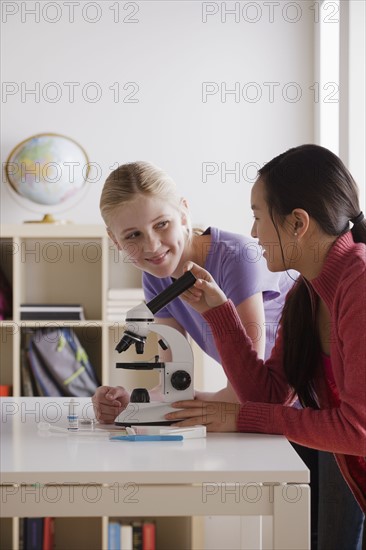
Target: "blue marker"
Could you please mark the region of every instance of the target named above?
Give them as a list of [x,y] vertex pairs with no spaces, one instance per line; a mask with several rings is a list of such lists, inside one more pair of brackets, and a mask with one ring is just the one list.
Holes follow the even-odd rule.
[[183,435],[122,435],[120,436],[114,436],[110,437],[110,441],[183,441]]

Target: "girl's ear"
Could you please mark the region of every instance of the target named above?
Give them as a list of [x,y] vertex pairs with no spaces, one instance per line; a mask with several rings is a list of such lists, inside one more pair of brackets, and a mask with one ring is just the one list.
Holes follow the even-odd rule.
[[180,201],[183,206],[188,210],[189,208],[188,202],[187,199],[186,199],[182,197]]
[[181,213],[181,221],[183,225],[188,225],[188,202],[185,198],[181,198],[180,203],[181,208],[182,206]]
[[115,237],[111,230],[107,227],[106,230],[108,235],[113,242],[117,248],[118,250],[122,250],[121,247]]
[[309,225],[310,219],[308,214],[304,209],[297,208],[292,211],[291,215],[291,221],[292,225],[293,233],[296,237],[301,237],[307,232]]

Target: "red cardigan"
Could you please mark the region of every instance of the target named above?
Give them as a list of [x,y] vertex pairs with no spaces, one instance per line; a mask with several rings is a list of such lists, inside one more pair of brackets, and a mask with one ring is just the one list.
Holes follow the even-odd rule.
[[334,377],[339,396],[339,405],[335,407],[324,373],[319,369],[314,383],[320,407],[320,411],[309,408],[299,409],[289,406],[290,387],[287,383],[282,363],[283,344],[281,326],[270,358],[265,363],[258,358],[231,301],[206,312],[203,317],[210,323],[225,372],[242,404],[238,420],[238,430],[244,432],[254,432],[285,435],[288,439],[302,445],[334,453],[340,469],[363,510],[366,511],[366,246],[362,243],[354,243],[352,233],[348,232],[336,240],[329,252],[320,275],[311,281],[313,288],[324,301],[329,309],[332,321],[330,354]]

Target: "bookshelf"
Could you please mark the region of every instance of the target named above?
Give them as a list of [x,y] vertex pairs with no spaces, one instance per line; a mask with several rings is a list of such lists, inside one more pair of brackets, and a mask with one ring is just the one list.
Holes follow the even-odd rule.
[[[109,288],[126,289],[141,289],[141,273],[119,255],[106,233],[104,226],[68,224],[58,225],[31,223],[20,225],[2,225],[0,239],[0,266],[12,288],[12,316],[0,322],[1,351],[0,372],[0,385],[11,386],[12,396],[21,396],[21,345],[22,333],[29,328],[40,328],[54,326],[65,326],[73,328],[86,351],[102,384],[123,385],[130,390],[143,384],[148,388],[157,382],[155,371],[145,372],[122,372],[114,367],[119,355],[114,349],[122,334],[123,328],[117,321],[107,321],[107,296]],[[108,517],[93,518],[55,518],[55,533],[57,548],[69,547],[68,533],[79,534],[78,548],[88,550],[108,548]],[[182,541],[180,548],[199,547],[201,543],[200,524],[197,518],[156,518],[157,548],[171,548],[171,539]],[[29,303],[82,304],[86,320],[80,321],[25,321],[20,319],[20,305]],[[19,546],[19,518],[0,520],[1,548],[17,550]],[[143,356],[138,356],[139,360],[150,359],[156,352],[156,341],[152,337],[147,345]],[[125,360],[133,360],[134,350],[130,348],[125,355]],[[201,364],[198,356],[196,364]]]

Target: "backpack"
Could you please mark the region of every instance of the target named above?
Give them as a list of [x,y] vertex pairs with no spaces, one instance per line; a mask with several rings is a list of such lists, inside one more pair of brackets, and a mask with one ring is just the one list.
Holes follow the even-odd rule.
[[[44,396],[68,396],[85,397],[92,396],[100,383],[84,349],[81,345],[77,336],[71,328],[45,328],[32,331],[28,341],[23,359],[27,364],[33,388],[33,394]],[[22,367],[23,375],[23,384],[27,376]]]

